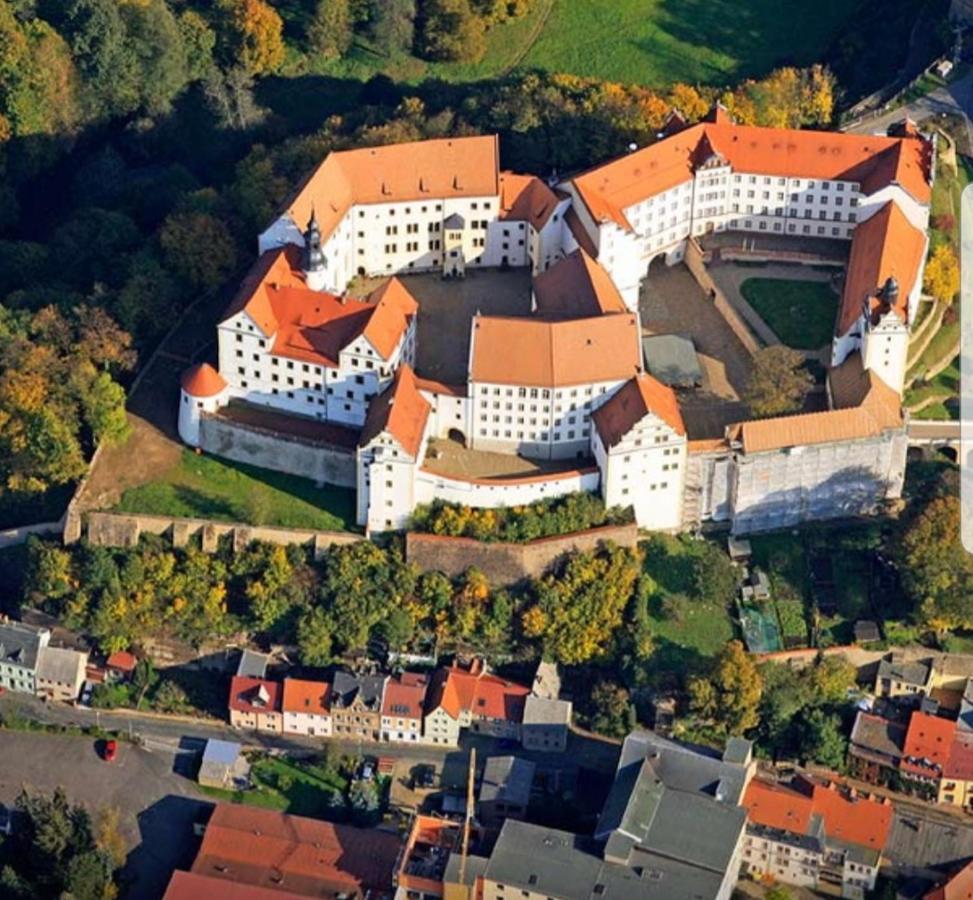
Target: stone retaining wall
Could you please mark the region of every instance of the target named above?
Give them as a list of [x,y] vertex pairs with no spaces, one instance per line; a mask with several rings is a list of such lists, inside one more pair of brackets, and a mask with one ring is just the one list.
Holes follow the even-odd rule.
[[424,571],[439,571],[451,577],[460,575],[470,568],[476,568],[483,572],[492,585],[509,586],[528,578],[539,578],[562,556],[571,552],[594,550],[601,542],[610,541],[620,546],[634,548],[638,540],[638,527],[634,524],[604,527],[522,543],[484,542],[469,538],[444,536],[410,532],[406,536],[406,559]]
[[234,551],[238,552],[254,541],[283,545],[297,544],[313,547],[316,558],[327,548],[337,544],[348,544],[363,540],[363,536],[349,533],[248,525],[241,523],[147,515],[104,512],[90,512],[84,515],[88,542],[93,545],[115,547],[135,547],[143,534],[169,536],[174,547],[183,547],[195,536],[200,536],[203,551],[209,553],[216,552],[220,538],[231,536]]

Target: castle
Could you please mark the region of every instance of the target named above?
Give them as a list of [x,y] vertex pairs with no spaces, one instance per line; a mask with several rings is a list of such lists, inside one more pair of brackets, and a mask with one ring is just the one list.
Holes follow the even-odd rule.
[[[901,402],[910,329],[920,299],[935,147],[908,123],[893,137],[739,126],[718,106],[703,122],[689,127],[674,114],[658,142],[553,186],[536,177],[500,171],[497,136],[463,137],[334,152],[310,175],[259,239],[260,257],[218,327],[219,366],[199,365],[183,374],[178,431],[187,444],[233,456],[223,416],[232,401],[263,406],[302,421],[325,424],[341,437],[309,443],[296,465],[293,440],[265,465],[355,487],[358,522],[372,532],[404,528],[416,505],[438,498],[484,507],[510,506],[578,490],[599,491],[608,505],[632,506],[642,528],[675,530],[723,520],[739,533],[873,511],[902,492],[907,443]],[[699,236],[725,231],[850,240],[850,254],[832,345],[825,411],[734,423],[718,438],[698,439],[687,431],[676,391],[647,373],[637,297],[653,259],[680,262]],[[466,383],[444,385],[416,373],[418,304],[401,274],[436,271],[449,280],[490,267],[528,267],[532,277],[531,317],[473,316]],[[548,461],[548,467],[528,476],[496,478],[449,477],[428,464],[429,441],[459,435],[470,450]],[[344,294],[354,276],[390,276],[362,300]]]

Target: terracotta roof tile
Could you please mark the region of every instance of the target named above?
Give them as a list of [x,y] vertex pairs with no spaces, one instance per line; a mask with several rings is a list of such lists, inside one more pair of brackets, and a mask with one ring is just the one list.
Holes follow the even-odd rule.
[[363,331],[365,337],[385,360],[390,358],[403,334],[405,334],[412,319],[418,313],[418,304],[415,299],[398,278],[393,277],[370,294],[368,299],[373,311]]
[[279,712],[281,708],[281,686],[279,682],[256,678],[241,676],[234,676],[231,683],[229,701],[229,708],[236,711],[265,713],[274,711]]
[[162,900],[199,900],[204,897],[208,900],[302,900],[303,895],[270,887],[265,887],[243,884],[190,872],[176,870],[173,873]]
[[531,693],[529,688],[484,672],[473,672],[454,667],[437,671],[430,689],[426,707],[427,713],[441,707],[455,720],[464,711],[468,711],[475,717],[480,716],[517,722],[522,721],[525,698]]
[[537,230],[542,229],[547,222],[557,206],[558,198],[547,184],[537,176],[502,172],[499,179],[500,195],[500,218],[506,220],[527,221]]
[[282,712],[305,713],[317,715],[328,715],[330,711],[330,697],[331,685],[325,682],[287,678],[283,681]]
[[973,781],[973,733],[957,730],[950,747],[948,758],[943,771],[945,777],[966,781]]
[[565,214],[565,222],[572,235],[579,246],[583,250],[593,257],[597,257],[598,253],[598,248],[584,227],[576,210],[572,205]]
[[638,422],[651,413],[657,416],[682,436],[686,433],[675,392],[648,374],[642,374],[625,383],[615,394],[591,415],[605,448],[610,448],[617,444]]
[[536,304],[535,312],[539,316],[549,320],[592,317],[612,313],[625,313],[629,312],[617,288],[606,270],[583,249],[578,249],[533,278],[533,293]]
[[204,832],[203,841],[192,868],[192,873],[268,888],[280,888],[307,896],[331,897],[338,892],[365,895],[369,890],[383,896],[393,894],[392,879],[400,842],[397,836],[381,831],[334,824],[270,810],[221,803],[217,805]]
[[923,900],[971,900],[973,896],[973,862],[969,862],[958,871],[944,884],[923,895]]
[[497,196],[499,192],[499,156],[497,135],[488,135],[420,141],[332,152],[305,180],[286,206],[285,211],[302,230],[313,212],[319,224],[323,242],[327,239],[352,205],[426,200],[437,198]]
[[115,651],[106,659],[106,667],[128,672],[133,672],[137,664],[137,659],[132,653],[125,651]]
[[549,321],[536,319],[477,316],[473,321],[470,381],[477,382],[544,387],[548,388],[628,379],[641,372],[641,352],[637,317],[631,314],[559,321]]
[[423,714],[423,708],[428,686],[428,681],[425,676],[414,673],[404,673],[397,678],[390,678],[386,685],[383,698],[382,711],[382,716],[416,719],[421,719]]
[[227,386],[227,382],[214,367],[207,363],[202,363],[194,366],[184,371],[181,377],[181,387],[188,395],[199,398],[212,397],[222,392]]
[[903,772],[929,777],[938,777],[947,760],[956,730],[956,722],[933,715],[915,711],[910,718],[900,768]]
[[413,370],[407,363],[403,363],[398,369],[391,385],[370,403],[359,444],[364,447],[380,434],[386,431],[395,437],[404,450],[414,457],[418,457],[427,419],[431,408],[429,403],[420,393]]

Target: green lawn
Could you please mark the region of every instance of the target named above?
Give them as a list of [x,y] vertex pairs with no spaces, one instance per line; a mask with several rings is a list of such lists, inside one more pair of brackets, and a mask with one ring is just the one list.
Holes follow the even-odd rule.
[[[957,317],[957,320],[941,326],[920,357],[909,370],[908,377],[921,377],[924,372],[930,370],[944,359],[948,353],[955,352],[960,333],[960,322]],[[942,374],[949,372],[949,367]]]
[[126,491],[116,507],[116,511],[237,521],[253,524],[324,530],[354,530],[354,495],[353,490],[331,486],[318,487],[311,481],[185,450],[178,464],[156,481]]
[[[941,242],[948,241],[958,248],[959,244],[960,203],[962,191],[973,179],[973,164],[964,156],[958,154],[956,173],[939,158],[937,164],[936,178],[933,185],[930,238],[931,248],[935,248]],[[952,228],[947,231],[939,227],[942,217],[952,217]]]
[[797,281],[763,278],[750,278],[742,283],[740,289],[743,296],[785,345],[799,349],[816,350],[829,342],[833,332],[839,299],[828,283],[813,281]]
[[405,54],[391,58],[377,52],[363,39],[341,61],[308,60],[297,51],[307,5],[296,0],[285,0],[279,5],[288,23],[289,40],[295,48],[288,56],[283,75],[316,74],[364,81],[379,71],[400,82],[416,83],[430,78],[462,83],[496,76],[515,66],[660,87],[679,82],[725,85],[744,77],[761,75],[782,64],[806,65],[821,60],[829,46],[848,24],[854,11],[844,0],[796,0],[782,16],[779,0],[706,0],[546,0],[533,0],[526,16],[490,30],[487,35],[487,51],[481,63],[430,63]]
[[949,367],[928,382],[922,383],[907,391],[904,398],[906,405],[911,407],[928,398],[934,397],[941,401],[958,397],[960,380],[959,365],[959,357],[955,358]]

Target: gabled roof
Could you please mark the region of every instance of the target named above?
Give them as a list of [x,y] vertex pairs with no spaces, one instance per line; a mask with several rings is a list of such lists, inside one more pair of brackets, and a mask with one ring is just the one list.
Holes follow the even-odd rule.
[[944,777],[965,781],[973,781],[973,733],[957,729],[950,746],[948,757],[943,770]]
[[431,201],[446,198],[495,196],[499,193],[499,156],[497,135],[486,135],[411,142],[333,152],[309,175],[286,205],[284,211],[298,227],[303,228],[313,212],[318,222],[323,242],[327,240],[352,205],[414,201]]
[[541,179],[536,176],[502,172],[499,179],[500,193],[500,218],[505,220],[526,221],[538,231],[543,228],[555,210],[558,200],[551,188]]
[[923,900],[969,900],[973,895],[973,862],[969,862],[954,874],[948,881],[923,895]]
[[261,887],[229,881],[222,878],[216,878],[195,873],[176,870],[172,875],[162,900],[199,900],[204,897],[208,900],[301,900],[302,895],[269,887]]
[[359,442],[360,446],[366,446],[383,432],[393,436],[407,453],[414,457],[418,457],[431,405],[420,393],[414,372],[407,363],[403,363],[397,370],[392,384],[381,394],[371,401]]
[[304,713],[318,715],[328,715],[330,711],[330,701],[331,685],[325,682],[287,678],[283,681],[282,711],[286,713]]
[[549,319],[566,319],[592,317],[612,313],[625,313],[629,312],[618,290],[607,271],[582,248],[558,261],[548,269],[533,278],[533,292],[538,316]]
[[279,712],[281,708],[281,686],[279,682],[255,678],[239,676],[234,676],[231,682],[229,701],[229,708],[238,712],[255,713]]
[[382,705],[382,715],[388,717],[394,717],[421,720],[423,715],[423,708],[429,680],[423,675],[412,673],[403,673],[402,676],[390,678],[386,684]]
[[181,378],[181,386],[187,395],[198,398],[205,398],[214,396],[222,392],[227,387],[227,382],[214,367],[207,363],[202,363],[191,367],[183,372]]
[[853,236],[839,315],[836,324],[836,334],[843,335],[857,322],[866,305],[873,315],[883,307],[878,292],[890,277],[896,278],[899,288],[897,301],[892,309],[904,323],[908,318],[908,298],[914,287],[926,252],[926,234],[911,223],[895,202],[889,201],[876,213],[856,226]]
[[918,711],[913,711],[908,726],[900,769],[905,772],[928,777],[939,777],[946,763],[956,730],[956,722]]
[[530,692],[529,688],[481,671],[470,671],[455,666],[441,669],[435,673],[427,695],[426,714],[441,708],[454,719],[459,718],[462,712],[469,711],[475,717],[485,717],[516,722],[522,721],[525,699]]
[[637,423],[650,414],[657,416],[680,435],[687,434],[674,390],[645,373],[629,380],[608,400],[592,413],[592,418],[605,447],[611,448],[621,441]]
[[272,354],[330,367],[337,367],[341,351],[362,334],[384,360],[388,360],[407,329],[418,308],[416,302],[396,277],[377,289],[365,300],[338,296],[309,288],[300,269],[300,250],[291,244],[262,254],[223,317],[223,321],[245,311],[267,337],[273,336]]
[[254,807],[219,803],[205,828],[202,844],[192,867],[192,873],[268,888],[282,888],[306,896],[329,897],[342,892],[355,896],[364,895],[371,891],[383,896],[393,892],[392,879],[400,842],[397,836],[374,829],[360,829]]
[[861,353],[854,352],[850,354],[842,364],[829,370],[828,375],[834,409],[847,409],[861,407],[883,407],[894,416],[899,415],[901,407],[901,399],[895,390],[873,371],[864,369]]
[[383,693],[387,682],[386,676],[380,675],[357,675],[343,670],[339,670],[334,673],[332,682],[331,703],[332,710],[349,707],[357,700],[368,710],[376,712],[380,711]]
[[477,316],[473,319],[470,380],[476,382],[553,388],[574,385],[626,380],[641,372],[638,319],[633,313],[560,321],[548,321],[539,319]]
[[115,651],[106,659],[106,667],[126,672],[133,672],[139,660],[131,653],[126,651]]

